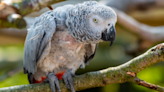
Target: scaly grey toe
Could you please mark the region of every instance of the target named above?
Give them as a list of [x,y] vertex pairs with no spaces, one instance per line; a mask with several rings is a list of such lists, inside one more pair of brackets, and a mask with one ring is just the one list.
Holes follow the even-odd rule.
[[71,92],[75,92],[75,90],[72,76],[71,70],[67,70],[64,74],[63,77],[62,77],[68,90],[71,90]]
[[[49,81],[50,87],[52,92],[56,92],[56,89],[57,87],[58,92],[62,92],[61,91],[59,84],[59,81],[55,74],[53,73],[49,73],[47,77],[48,81]],[[56,88],[54,87],[56,86]]]

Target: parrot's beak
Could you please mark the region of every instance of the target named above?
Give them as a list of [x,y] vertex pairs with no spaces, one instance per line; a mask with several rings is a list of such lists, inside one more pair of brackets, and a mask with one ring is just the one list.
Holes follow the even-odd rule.
[[108,30],[106,29],[102,34],[101,40],[102,39],[104,41],[111,41],[110,46],[112,45],[115,39],[116,35],[116,31],[114,26],[113,26]]

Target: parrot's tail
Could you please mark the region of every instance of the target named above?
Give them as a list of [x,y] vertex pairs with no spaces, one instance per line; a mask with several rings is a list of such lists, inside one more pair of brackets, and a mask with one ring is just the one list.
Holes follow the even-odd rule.
[[34,79],[33,78],[34,82],[33,81],[34,85],[36,83],[42,83],[44,80],[45,79],[48,77],[42,77],[41,81],[38,81]]
[[[33,78],[33,82],[34,84],[37,83],[41,83],[48,77],[41,77],[43,78],[39,81],[38,81]],[[65,71],[62,71],[64,72],[58,73],[55,75],[57,76],[59,80],[61,80],[63,75],[64,75]]]

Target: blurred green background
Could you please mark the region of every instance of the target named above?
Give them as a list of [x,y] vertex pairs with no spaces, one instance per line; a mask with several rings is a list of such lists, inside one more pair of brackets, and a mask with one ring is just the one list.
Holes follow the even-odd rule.
[[[117,24],[116,23],[116,28],[117,34],[116,39],[114,43],[110,48],[109,46],[110,42],[104,42],[99,44],[98,50],[94,58],[90,63],[85,69],[79,69],[76,73],[77,75],[92,71],[95,71],[103,69],[110,67],[114,67],[122,64],[141,54],[151,47],[159,43],[159,42],[155,43],[147,42],[143,40],[137,35],[128,30],[121,25]],[[23,50],[24,38],[20,39],[12,37],[2,34],[0,34],[0,88],[5,87],[20,85],[29,84],[26,74],[23,74]],[[139,73],[138,72],[138,77],[148,82],[158,85],[164,86],[164,63],[162,62],[145,69]],[[88,89],[80,92],[155,92],[155,91],[148,89],[144,87],[140,86],[130,83],[124,83],[122,84],[111,84],[107,86],[98,88]],[[126,13],[139,21],[143,23],[145,23],[149,25],[156,26],[164,25],[164,17],[159,19],[160,18],[149,18],[148,15],[154,16],[158,16],[163,13],[164,10],[159,10],[158,7],[155,11],[155,9],[144,10],[138,10],[127,12]],[[77,0],[75,1],[71,0],[74,2],[65,2],[70,4],[72,3],[74,4],[79,2],[83,2],[85,0]],[[31,15],[26,16],[26,17],[30,16],[30,17],[35,15],[35,13]],[[157,15],[152,15],[155,14]]]

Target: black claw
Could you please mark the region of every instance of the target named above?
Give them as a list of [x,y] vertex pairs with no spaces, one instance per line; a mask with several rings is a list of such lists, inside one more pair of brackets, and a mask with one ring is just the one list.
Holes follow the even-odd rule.
[[55,82],[58,92],[61,92],[60,85],[59,86],[59,81],[55,81]]
[[69,84],[67,78],[68,77],[63,76],[63,79],[66,86],[69,91],[70,88]]
[[72,74],[72,77],[76,77],[76,74]]
[[71,91],[74,92],[75,92],[74,84],[73,81],[72,76],[70,77],[68,77],[69,84],[71,87]]
[[43,83],[48,83],[48,81],[49,83],[48,78],[47,78],[43,80]]
[[59,84],[59,81],[55,74],[53,73],[49,73],[47,77],[48,81],[49,81],[50,87],[52,92],[56,92],[55,86],[56,84],[56,87],[58,91],[58,92],[62,92],[61,91]]
[[72,74],[70,70],[67,70],[63,76],[63,79],[68,90],[69,89],[72,91],[70,92],[75,92],[74,83],[73,84]]

